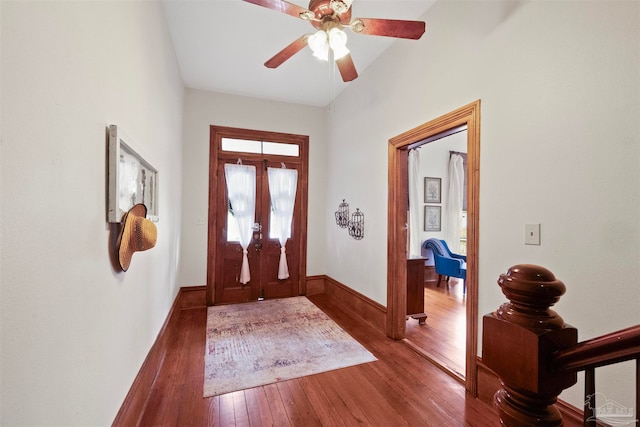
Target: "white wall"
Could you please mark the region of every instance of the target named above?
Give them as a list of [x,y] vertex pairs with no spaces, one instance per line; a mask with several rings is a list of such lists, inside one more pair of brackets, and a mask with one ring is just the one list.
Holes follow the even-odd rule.
[[325,274],[324,256],[325,252],[325,186],[326,158],[326,111],[322,108],[305,106],[188,89],[185,98],[183,171],[184,189],[181,255],[179,282],[181,286],[206,285],[207,227],[208,205],[210,125],[215,125],[305,135],[309,135],[309,154],[307,275]]
[[[381,303],[386,303],[387,201],[388,139],[477,99],[481,99],[479,315],[492,312],[505,300],[496,282],[499,275],[517,263],[534,263],[548,267],[569,289],[556,308],[567,322],[579,328],[581,340],[640,323],[640,120],[640,42],[639,3],[634,1],[569,2],[563,1],[482,2],[466,1],[441,1],[426,14],[427,32],[420,41],[399,41],[342,93],[330,118],[327,201],[336,205],[343,198],[366,213],[365,240],[355,242],[334,226],[327,229],[327,274]],[[624,405],[633,406],[632,371],[624,368],[598,379],[599,390]],[[542,223],[542,246],[524,246],[525,223]],[[563,394],[564,399],[580,407],[582,385]]]
[[[8,426],[34,425],[49,426],[105,426],[112,422],[167,315],[178,289],[176,280],[181,214],[181,153],[183,86],[162,12],[157,2],[71,2],[1,1],[2,70],[1,163],[1,341],[0,424]],[[110,230],[106,222],[106,129],[109,124],[119,124],[160,173],[158,239],[156,248],[134,255],[129,272],[117,272],[111,265],[109,253]]]

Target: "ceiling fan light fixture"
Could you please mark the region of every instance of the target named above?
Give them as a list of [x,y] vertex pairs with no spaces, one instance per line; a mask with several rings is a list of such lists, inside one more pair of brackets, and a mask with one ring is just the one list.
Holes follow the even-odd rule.
[[312,21],[315,19],[315,15],[314,12],[307,10],[305,10],[299,14],[299,17],[304,20]]
[[360,19],[357,19],[352,22],[349,25],[352,31],[356,33],[359,33],[363,31],[365,26],[364,22]]
[[328,61],[329,46],[329,42],[327,33],[324,30],[320,30],[308,38],[308,44],[312,51],[314,56],[324,61]]
[[376,18],[357,18],[352,20],[352,6],[353,0],[310,0],[308,10],[286,0],[241,0],[247,3],[251,3],[309,21],[316,31],[314,34],[306,34],[295,40],[263,64],[268,68],[276,68],[308,45],[312,51],[314,56],[324,61],[329,61],[329,53],[334,60],[344,82],[349,82],[357,78],[358,74],[349,50],[346,46],[348,38],[342,29],[349,27],[352,32],[368,35],[417,40],[421,38],[426,28],[426,22],[420,21]]
[[337,14],[341,14],[345,12],[349,9],[349,6],[344,1],[340,0],[331,0],[330,5],[331,9]]
[[329,30],[328,34],[329,44],[334,54],[334,59],[339,59],[350,53],[349,49],[346,46],[347,40],[347,36],[345,32],[338,28],[334,27]]

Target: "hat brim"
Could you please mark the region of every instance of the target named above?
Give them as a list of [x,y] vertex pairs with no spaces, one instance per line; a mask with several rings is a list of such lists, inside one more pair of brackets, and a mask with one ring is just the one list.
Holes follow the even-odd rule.
[[136,204],[123,216],[122,225],[116,244],[116,249],[118,256],[118,262],[123,271],[127,271],[130,265],[132,256],[134,251],[130,244],[132,231],[134,222],[133,217],[140,217],[145,218],[148,210],[144,204]]

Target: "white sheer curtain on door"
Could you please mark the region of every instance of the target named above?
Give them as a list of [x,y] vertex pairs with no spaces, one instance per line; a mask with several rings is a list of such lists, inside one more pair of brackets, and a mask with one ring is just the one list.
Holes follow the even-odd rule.
[[449,167],[449,188],[447,206],[447,227],[446,240],[448,245],[452,252],[458,253],[460,248],[461,228],[461,216],[463,205],[464,179],[464,162],[462,157],[458,154],[453,153],[450,158]]
[[417,149],[409,150],[408,162],[409,203],[409,256],[421,256],[421,232],[420,213],[422,205],[420,197],[420,165],[419,152]]
[[236,164],[225,164],[225,175],[229,202],[232,217],[238,226],[240,243],[243,250],[243,256],[240,277],[239,279],[240,283],[245,284],[251,280],[248,259],[248,246],[251,241],[255,219],[256,185],[256,166]]
[[281,248],[278,273],[278,279],[282,280],[289,278],[289,273],[286,258],[286,240],[291,237],[291,229],[296,192],[297,184],[297,170],[293,169],[287,169],[283,168],[268,168],[268,176],[271,205],[270,232],[270,237],[278,238]]

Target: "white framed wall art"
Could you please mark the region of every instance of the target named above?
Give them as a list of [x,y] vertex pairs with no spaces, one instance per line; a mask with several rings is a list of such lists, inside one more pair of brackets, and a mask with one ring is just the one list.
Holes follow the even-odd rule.
[[159,219],[158,212],[158,171],[140,155],[138,150],[134,149],[134,142],[116,125],[109,125],[108,173],[108,198],[107,221],[113,223],[121,222],[124,214],[134,205],[138,203],[144,203],[147,208],[147,217],[156,223]]

